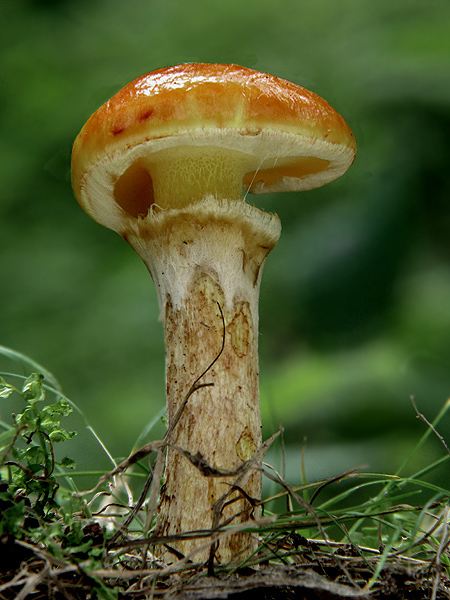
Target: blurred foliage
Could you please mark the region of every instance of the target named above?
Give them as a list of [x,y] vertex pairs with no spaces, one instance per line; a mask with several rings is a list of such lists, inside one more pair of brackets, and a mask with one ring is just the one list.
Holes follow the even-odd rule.
[[[261,372],[264,431],[267,435],[283,422],[288,443],[298,446],[307,435],[307,477],[325,476],[367,461],[374,468],[393,469],[423,426],[417,422],[408,397],[414,395],[420,409],[431,419],[450,395],[450,184],[449,180],[450,98],[450,4],[445,0],[340,0],[226,0],[217,3],[195,0],[0,0],[0,343],[32,356],[56,373],[68,395],[81,407],[114,454],[125,455],[144,427],[164,405],[164,355],[162,330],[153,283],[139,259],[117,235],[93,223],[76,204],[71,191],[69,172],[72,141],[89,115],[129,80],[157,68],[189,61],[234,62],[292,80],[322,95],[348,120],[358,140],[358,161],[341,180],[310,193],[257,197],[258,206],[280,214],[284,235],[266,263],[261,300]],[[440,424],[444,435],[450,434],[450,424]],[[300,470],[293,466],[293,478],[300,478]]]

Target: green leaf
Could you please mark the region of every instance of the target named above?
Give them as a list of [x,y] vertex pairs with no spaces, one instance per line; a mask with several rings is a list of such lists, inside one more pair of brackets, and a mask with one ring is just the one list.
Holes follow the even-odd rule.
[[29,408],[27,408],[21,413],[15,415],[14,420],[15,424],[17,428],[24,427],[28,428],[28,434],[36,430],[37,426],[37,418]]
[[76,468],[76,462],[72,459],[68,457],[64,457],[62,460],[57,463],[60,466],[64,468],[72,469]]
[[45,406],[42,410],[42,414],[47,415],[55,421],[60,421],[61,417],[67,416],[73,412],[73,409],[69,403],[66,399],[62,398],[56,403]]
[[71,439],[77,435],[77,432],[71,431],[67,431],[63,429],[57,429],[59,430],[55,430],[49,434],[50,439],[53,443],[57,443],[65,441]]
[[23,449],[16,446],[15,445],[12,449],[12,457],[18,461],[21,461],[26,454],[26,450]]
[[25,453],[25,457],[28,463],[29,468],[35,465],[41,468],[42,464],[44,464],[46,459],[46,455],[40,446],[32,446],[27,449]]
[[13,387],[8,385],[8,384],[0,382],[0,398],[7,398],[13,393],[14,389]]
[[6,533],[14,534],[23,523],[25,512],[25,503],[23,499],[21,501],[13,503],[13,505],[2,511],[1,515],[0,524],[0,535]]
[[45,398],[45,392],[42,385],[43,381],[43,375],[38,373],[34,373],[28,377],[23,386],[22,391],[25,400],[31,404],[41,401]]

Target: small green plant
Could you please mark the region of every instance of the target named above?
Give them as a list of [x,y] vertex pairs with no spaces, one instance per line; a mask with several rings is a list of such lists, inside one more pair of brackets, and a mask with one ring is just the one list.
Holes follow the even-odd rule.
[[[30,572],[42,572],[45,564],[60,570],[63,564],[69,572],[64,581],[64,569],[57,586],[62,589],[68,584],[77,588],[80,592],[95,589],[98,598],[108,600],[117,598],[117,594],[97,578],[85,575],[79,564],[94,570],[103,565],[107,535],[106,529],[93,519],[87,501],[78,493],[70,475],[76,466],[72,459],[64,455],[59,459],[55,447],[75,437],[76,432],[68,430],[61,422],[73,412],[73,405],[57,390],[54,381],[49,381],[40,373],[33,373],[26,377],[10,373],[8,379],[22,381],[20,388],[0,376],[0,402],[12,398],[21,408],[11,415],[10,421],[0,420],[0,598],[16,598],[16,590],[29,584],[28,575],[16,581],[17,573],[24,562],[30,563]],[[36,593],[47,587],[38,580],[32,593]],[[76,567],[80,571],[75,578],[71,570]]]
[[7,533],[19,534],[20,529],[39,525],[40,520],[48,520],[54,511],[60,508],[56,499],[59,485],[55,477],[55,470],[59,468],[73,468],[76,464],[67,456],[57,461],[55,457],[54,445],[74,437],[76,433],[65,429],[61,424],[61,420],[72,412],[72,408],[66,399],[62,397],[52,404],[44,404],[46,394],[43,384],[44,377],[40,374],[33,374],[25,380],[22,388],[17,388],[0,377],[0,398],[6,398],[15,393],[23,399],[23,410],[13,415],[13,426],[2,425],[5,430],[0,437],[0,499],[3,504],[3,509],[0,521],[0,534]]

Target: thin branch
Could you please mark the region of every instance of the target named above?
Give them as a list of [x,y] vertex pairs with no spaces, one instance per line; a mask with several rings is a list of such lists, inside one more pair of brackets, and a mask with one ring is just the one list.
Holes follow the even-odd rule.
[[450,450],[443,437],[435,428],[426,418],[422,413],[420,413],[415,403],[414,397],[411,395],[410,399],[416,414],[417,418],[425,423],[437,437],[440,441],[444,447],[448,455],[450,456]]

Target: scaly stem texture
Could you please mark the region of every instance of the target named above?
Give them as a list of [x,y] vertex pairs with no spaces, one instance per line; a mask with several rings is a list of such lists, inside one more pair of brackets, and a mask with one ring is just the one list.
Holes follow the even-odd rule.
[[[191,463],[185,453],[199,457],[211,468],[223,471],[235,471],[251,458],[261,445],[261,426],[258,373],[258,304],[260,279],[265,258],[277,242],[280,230],[278,219],[242,203],[204,201],[186,209],[160,213],[139,223],[138,236],[128,231],[126,238],[140,254],[149,268],[158,290],[165,330],[167,411],[169,429],[173,427],[169,440],[165,473],[159,508],[159,534],[170,535],[213,528],[214,504],[226,494],[231,492],[216,522],[238,525],[251,519],[254,509],[246,496],[259,500],[261,493],[261,477],[257,468],[238,481],[245,494],[231,487],[238,475],[216,477]],[[256,539],[249,534],[236,533],[220,541],[216,556],[222,562],[247,555],[255,548]],[[184,555],[193,553],[193,560],[207,560],[210,548],[195,552],[206,541],[199,538],[174,542],[172,546]],[[178,422],[174,420],[192,385],[217,356],[218,358],[198,383],[211,385],[198,389],[187,399]],[[164,557],[168,560],[174,556],[169,554]]]
[[[202,387],[191,396],[173,433],[171,443],[193,454],[200,453],[207,464],[216,469],[234,471],[253,455],[261,443],[261,424],[258,379],[257,333],[254,328],[253,312],[257,307],[241,300],[226,309],[223,315],[225,326],[225,345],[218,359],[203,378],[205,383],[211,382],[214,386]],[[193,280],[185,305],[178,310],[167,304],[165,321],[167,368],[166,373],[168,420],[170,424],[193,381],[218,354],[222,346],[223,324],[218,305],[224,306],[224,295],[218,284],[207,274],[201,273]],[[163,534],[171,534],[201,529],[211,529],[213,522],[213,507],[215,502],[230,490],[230,486],[237,477],[208,477],[186,459],[179,450],[168,448],[166,474],[160,506]],[[226,560],[241,552],[252,543],[250,536],[234,535],[227,540],[226,548],[219,546],[219,555]],[[231,523],[236,524],[249,520],[252,507],[247,500],[242,499],[231,504],[223,511],[222,520],[239,514]],[[253,472],[245,486],[246,494],[258,500],[261,494],[261,479],[258,472]],[[200,545],[198,539],[177,544],[177,549],[186,554]],[[238,497],[240,492],[234,492],[228,500]]]

